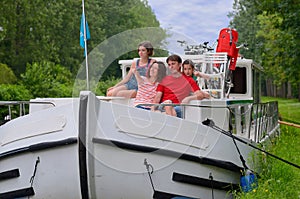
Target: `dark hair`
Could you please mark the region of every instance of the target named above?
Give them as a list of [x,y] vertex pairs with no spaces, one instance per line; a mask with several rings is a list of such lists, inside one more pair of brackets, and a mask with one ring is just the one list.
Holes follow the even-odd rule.
[[175,54],[172,55],[171,55],[167,58],[166,62],[168,63],[168,61],[177,61],[178,63],[182,63],[182,61],[181,57]]
[[160,61],[156,61],[152,63],[149,68],[147,72],[146,77],[149,78],[150,76],[150,70],[154,64],[158,64],[158,74],[156,82],[161,82],[162,80],[166,75],[166,67],[164,63]]
[[141,42],[138,46],[138,48],[141,46],[145,47],[147,50],[149,56],[152,56],[154,53],[154,49],[152,45],[149,41],[143,41],[145,42]]
[[187,64],[191,65],[192,69],[196,68],[195,67],[194,62],[193,64],[192,60],[188,59],[186,60],[181,64],[183,65]]

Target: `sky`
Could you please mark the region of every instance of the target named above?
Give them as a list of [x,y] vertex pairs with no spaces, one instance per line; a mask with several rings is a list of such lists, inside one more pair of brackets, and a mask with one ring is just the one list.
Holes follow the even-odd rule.
[[213,45],[213,43],[217,40],[220,29],[228,27],[230,19],[226,16],[232,10],[233,0],[148,0],[148,3],[151,7],[155,14],[162,28],[171,29],[171,32],[174,32],[178,40],[187,40],[188,44],[201,44],[204,42],[208,41],[209,45]]

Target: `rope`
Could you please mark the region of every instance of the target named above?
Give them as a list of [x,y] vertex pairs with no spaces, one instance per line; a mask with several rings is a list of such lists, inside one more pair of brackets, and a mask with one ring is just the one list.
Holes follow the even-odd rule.
[[[35,179],[37,169],[37,165],[40,163],[40,159],[38,156],[37,159],[35,163],[34,170],[33,174],[30,179],[30,183],[31,189],[33,187],[34,177]],[[28,199],[31,197],[29,196],[28,196]]]
[[[153,169],[154,170],[152,165],[147,162],[147,159],[144,159],[144,164],[146,167],[148,174],[151,184],[153,190],[155,193],[155,190],[153,182],[151,175],[153,173]],[[151,172],[150,170],[151,167]]]
[[[246,164],[246,162],[240,151],[238,146],[237,145],[235,138],[232,133],[233,132],[225,132],[229,134],[232,139],[235,146],[239,155],[239,157],[241,161],[244,168],[244,172],[247,172],[245,171],[250,169],[249,168]],[[222,131],[224,130],[214,125],[214,129],[219,130],[217,131]]]
[[260,151],[274,158],[286,163],[299,169],[300,169],[300,166],[286,160],[270,153],[251,144],[235,136],[229,132],[226,131],[216,126],[212,120],[208,119],[204,121],[203,120],[202,124],[210,127],[222,133],[223,134],[233,138],[234,139],[255,149]]
[[36,174],[37,169],[37,165],[40,163],[40,159],[38,156],[37,159],[35,163],[34,171],[32,177],[30,179],[31,187],[32,187],[34,179]]
[[240,151],[234,138],[232,133],[231,132],[231,136],[235,146],[239,154],[241,162],[242,162],[245,172],[248,168],[249,169],[247,165],[246,166],[246,162]]

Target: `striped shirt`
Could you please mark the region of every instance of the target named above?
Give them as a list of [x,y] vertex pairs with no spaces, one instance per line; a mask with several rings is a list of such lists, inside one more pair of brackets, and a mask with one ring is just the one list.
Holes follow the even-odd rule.
[[[153,103],[153,100],[157,92],[156,90],[158,83],[158,82],[153,83],[149,82],[147,78],[143,76],[140,77],[144,80],[141,84],[138,85],[138,89],[136,97],[134,103],[135,106],[141,104],[148,104]],[[143,106],[148,108],[150,107],[148,106]]]

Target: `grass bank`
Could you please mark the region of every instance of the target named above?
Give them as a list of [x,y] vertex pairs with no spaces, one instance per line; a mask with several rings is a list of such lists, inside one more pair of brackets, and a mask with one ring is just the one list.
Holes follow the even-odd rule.
[[[280,161],[272,157],[263,156],[262,166],[263,170],[258,179],[258,188],[248,193],[238,193],[236,198],[241,199],[273,199],[277,198],[284,199],[300,199],[300,169],[299,169],[288,164]],[[300,129],[284,125],[281,125],[281,135],[268,150],[271,153],[297,165],[300,165]],[[300,124],[300,102],[296,100],[292,99],[271,98],[263,98],[262,101],[278,101],[280,115],[282,120],[285,121]]]

